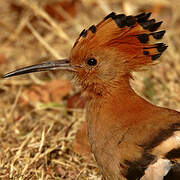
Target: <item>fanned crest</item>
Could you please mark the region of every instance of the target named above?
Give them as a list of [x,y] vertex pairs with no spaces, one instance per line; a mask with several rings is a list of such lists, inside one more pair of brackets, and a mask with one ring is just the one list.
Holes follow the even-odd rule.
[[129,71],[139,68],[152,63],[152,62],[160,57],[162,53],[166,50],[167,46],[163,43],[157,42],[165,35],[165,30],[157,31],[161,25],[162,21],[156,23],[155,19],[150,19],[151,13],[142,13],[136,16],[127,16],[123,14],[119,14],[117,15],[113,12],[107,16],[97,25],[93,25],[87,30],[84,29],[75,43],[71,54],[79,54],[79,56],[95,49],[116,49],[121,55],[122,59],[129,67]]

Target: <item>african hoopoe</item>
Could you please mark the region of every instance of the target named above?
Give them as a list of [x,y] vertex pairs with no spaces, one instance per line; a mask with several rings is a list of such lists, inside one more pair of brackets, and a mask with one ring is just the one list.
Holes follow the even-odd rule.
[[72,72],[81,85],[87,99],[87,130],[91,148],[104,179],[109,180],[113,180],[126,179],[131,180],[142,179],[155,180],[164,179],[180,179],[180,166],[178,158],[180,157],[180,113],[176,111],[165,108],[158,107],[151,104],[136,94],[132,89],[129,82],[131,78],[131,72],[136,71],[148,66],[152,65],[155,60],[160,57],[163,52],[167,47],[164,43],[152,43],[162,38],[166,31],[157,31],[162,22],[157,22],[153,19],[149,19],[151,13],[145,13],[135,16],[127,16],[123,14],[119,14],[111,13],[102,20],[99,24],[91,26],[88,30],[83,30],[72,48],[69,59],[48,62],[23,68],[4,75],[4,77],[8,77],[21,74],[39,71],[59,69]]

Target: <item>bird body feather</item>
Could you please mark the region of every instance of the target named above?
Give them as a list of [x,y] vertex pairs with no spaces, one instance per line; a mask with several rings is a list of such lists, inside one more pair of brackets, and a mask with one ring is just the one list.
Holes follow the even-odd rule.
[[117,92],[113,92],[113,94],[90,100],[87,110],[87,129],[92,151],[101,170],[103,175],[108,179],[119,179],[123,177],[127,177],[127,179],[138,179],[143,176],[146,169],[150,165],[157,162],[158,159],[165,158],[167,153],[174,149],[180,148],[180,131],[178,131],[180,127],[180,116],[179,112],[155,106],[146,101],[137,95],[132,90],[128,91],[125,87],[124,93],[122,89],[117,89]]

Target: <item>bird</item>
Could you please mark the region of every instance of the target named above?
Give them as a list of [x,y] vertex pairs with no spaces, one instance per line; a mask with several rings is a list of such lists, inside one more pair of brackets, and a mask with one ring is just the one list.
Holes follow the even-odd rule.
[[73,74],[75,79],[81,86],[82,92],[86,99],[86,111],[87,133],[91,149],[104,180],[163,180],[180,180],[180,112],[170,109],[154,105],[136,93],[131,87],[130,82],[133,78],[132,72],[136,72],[150,68],[158,62],[157,60],[169,46],[161,42],[166,30],[159,30],[162,21],[157,22],[155,19],[151,18],[151,13],[144,12],[134,16],[133,15],[117,14],[112,12],[96,25],[93,25],[82,31],[71,50],[69,58],[61,60],[51,61],[22,68],[8,73],[3,76],[5,78],[22,74],[42,71],[55,70],[62,70],[67,71]]

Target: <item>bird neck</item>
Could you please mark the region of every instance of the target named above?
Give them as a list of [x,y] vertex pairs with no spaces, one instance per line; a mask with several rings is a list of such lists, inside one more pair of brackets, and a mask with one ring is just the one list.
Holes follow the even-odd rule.
[[[117,98],[123,102],[123,100],[127,99],[128,98],[136,96],[137,98],[137,95],[132,88],[130,84],[130,80],[129,75],[128,77],[120,78],[117,80],[112,82],[112,83],[108,89],[107,91],[108,93],[107,92],[107,98],[108,98],[115,99],[113,98],[117,99]],[[108,97],[109,94],[110,97]]]
[[136,94],[129,83],[129,79],[122,79],[119,86],[114,86],[110,89],[109,89],[108,93],[104,93],[103,96],[95,98],[90,99],[87,108],[87,126],[89,139],[92,144],[100,143],[96,141],[102,142],[106,140],[106,137],[111,136],[110,134],[118,129],[119,129],[117,137],[119,139],[127,130],[130,127],[138,121],[143,121],[143,119],[147,117],[142,112],[144,109],[151,110],[153,105],[148,102]]
[[97,86],[93,88],[91,88],[95,90],[91,90],[89,87],[87,90],[85,94],[85,95],[87,98],[88,101],[89,99],[90,104],[96,103],[97,104],[102,102],[103,104],[106,100],[108,104],[112,104],[116,103],[119,106],[121,103],[123,106],[124,102],[128,103],[127,101],[131,99],[132,97],[133,99],[135,98],[139,100],[143,99],[137,95],[132,88],[130,84],[130,82],[131,76],[127,75],[128,76],[118,77],[110,82],[104,83],[103,85],[101,84],[95,85]]
[[121,77],[116,77],[114,80],[106,82],[101,82],[97,83],[93,82],[87,82],[86,84],[86,81],[82,83],[82,91],[88,102],[96,102],[100,100],[100,101],[104,99],[111,99],[119,97],[118,98],[118,99],[121,98],[125,97],[127,94],[127,97],[132,95],[136,95],[136,94],[132,88],[129,81],[131,77],[129,75]]

